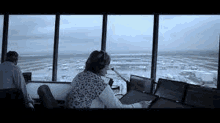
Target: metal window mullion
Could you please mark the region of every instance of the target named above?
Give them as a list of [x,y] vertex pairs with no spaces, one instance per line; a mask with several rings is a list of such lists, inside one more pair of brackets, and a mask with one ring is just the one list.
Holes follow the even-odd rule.
[[54,41],[54,45],[53,60],[53,70],[52,77],[52,81],[57,81],[57,69],[58,55],[58,51],[59,37],[59,27],[60,19],[60,15],[58,12],[56,15],[55,26],[55,30]]
[[2,46],[2,52],[1,63],[3,63],[6,59],[7,50],[8,38],[8,29],[9,17],[9,13],[5,13],[4,16],[4,20],[3,31]]
[[106,40],[107,26],[107,14],[104,14],[103,17],[102,31],[102,39],[101,50],[107,51],[106,50]]
[[152,58],[151,73],[151,78],[153,82],[151,84],[151,93],[153,93],[154,83],[156,80],[156,74],[157,60],[158,44],[158,39],[159,23],[159,14],[154,14],[154,21],[153,36],[153,43],[152,54]]

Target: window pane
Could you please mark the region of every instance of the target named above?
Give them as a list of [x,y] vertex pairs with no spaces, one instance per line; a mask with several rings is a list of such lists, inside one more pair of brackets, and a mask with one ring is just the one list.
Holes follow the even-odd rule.
[[53,57],[54,32],[55,26],[55,15],[42,15],[38,16],[34,15],[35,16],[25,15],[9,15],[9,25],[8,46],[8,51],[17,51],[19,55],[18,65],[21,69],[22,72],[32,72],[32,80],[37,81],[51,81],[52,79],[52,71],[49,70],[53,63],[52,61]]
[[2,45],[3,31],[3,25],[4,15],[0,15],[0,45],[1,49],[0,54],[0,60],[2,60]]
[[2,41],[3,35],[2,37],[3,33],[3,21],[4,15],[0,15],[0,49],[1,47],[0,54],[0,61],[1,59],[2,54],[1,56],[2,49]]
[[181,81],[192,84],[208,86],[213,88],[217,88],[217,81],[218,59],[219,43],[220,25],[219,20],[220,22],[220,16],[212,15],[189,16],[173,15],[169,16],[165,15],[161,15],[159,22],[159,35],[158,48],[157,75],[157,79],[162,78],[173,80]]
[[[140,15],[109,15],[108,17],[107,34],[107,38],[106,51],[110,54],[111,58],[111,63],[109,64],[125,78],[130,81],[130,75],[136,75],[145,77],[150,78],[151,69],[152,51],[153,28],[153,16],[151,15],[144,16]],[[123,81],[122,79],[117,76],[117,74],[110,70],[109,69],[107,76],[108,76],[114,79],[118,79]]]
[[61,15],[60,22],[60,30],[58,54],[58,62],[57,81],[63,81],[72,82],[72,81],[75,76],[75,75],[84,70],[85,63],[91,52],[95,50],[100,50],[101,48],[102,25],[102,20],[103,16],[101,15]]

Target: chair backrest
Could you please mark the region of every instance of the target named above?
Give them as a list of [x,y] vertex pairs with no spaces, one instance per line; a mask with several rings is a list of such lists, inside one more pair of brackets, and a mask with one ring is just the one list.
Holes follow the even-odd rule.
[[159,78],[158,82],[157,89],[156,89],[154,94],[160,97],[161,97],[173,100],[179,102],[183,102],[183,100],[184,98],[187,85],[187,83],[185,83],[177,81],[170,80],[164,79]]
[[203,87],[197,85],[193,85],[189,84],[188,89],[187,87],[186,95],[184,103],[190,105],[194,106],[195,107],[212,108],[220,108],[220,91],[218,90],[211,89]]
[[144,77],[133,75],[131,75],[130,78],[129,90],[137,90],[143,92],[150,93],[151,87],[152,79]]
[[51,91],[48,85],[42,85],[38,88],[37,92],[39,96],[39,97],[42,102],[45,108],[46,107],[48,109],[50,109],[59,108],[58,103],[55,99],[51,92]]
[[12,88],[10,89],[1,89],[0,92],[0,107],[3,108],[25,108],[24,100],[22,91],[16,88]]

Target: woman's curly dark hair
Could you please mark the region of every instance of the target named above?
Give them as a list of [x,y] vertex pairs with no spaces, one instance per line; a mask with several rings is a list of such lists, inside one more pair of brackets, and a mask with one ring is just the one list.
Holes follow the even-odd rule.
[[98,74],[102,68],[103,69],[106,66],[104,65],[109,65],[111,60],[109,55],[104,51],[98,51],[96,50],[92,52],[87,60],[85,66],[85,70],[83,71],[90,71],[96,74]]

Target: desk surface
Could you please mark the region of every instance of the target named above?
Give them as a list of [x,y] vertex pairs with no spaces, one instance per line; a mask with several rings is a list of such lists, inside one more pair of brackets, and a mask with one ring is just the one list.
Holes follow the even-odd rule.
[[153,103],[150,107],[151,108],[192,108],[192,107],[179,103],[165,99],[166,98],[159,98],[158,100]]
[[186,105],[176,102],[170,100],[165,98],[160,97],[160,99],[158,96],[151,94],[143,93],[139,91],[133,90],[130,91],[120,99],[121,103],[124,104],[131,104],[136,103],[142,101],[148,101],[152,100],[152,103],[150,107],[148,108],[193,108],[190,106]]
[[143,93],[139,91],[133,90],[130,91],[120,99],[121,103],[124,104],[131,104],[136,103],[142,101],[147,101],[154,100],[159,97],[157,97],[157,96],[149,94]]

